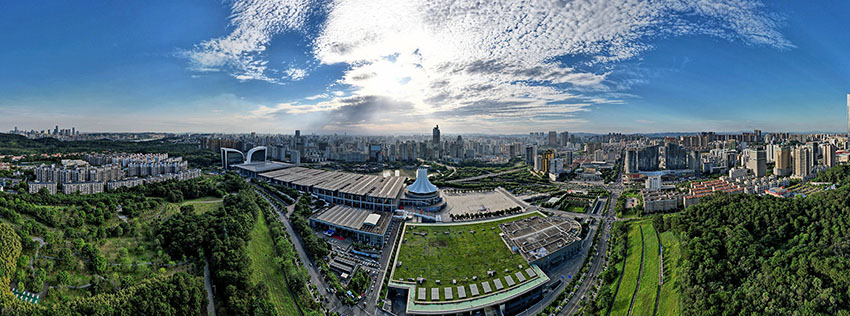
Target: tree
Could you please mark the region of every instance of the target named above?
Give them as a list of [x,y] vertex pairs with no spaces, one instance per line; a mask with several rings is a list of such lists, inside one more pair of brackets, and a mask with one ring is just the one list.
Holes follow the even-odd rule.
[[61,285],[69,285],[71,280],[70,274],[66,271],[64,270],[57,273],[57,283]]
[[[19,237],[15,232],[13,227],[6,223],[0,223],[0,280],[4,280],[8,282],[8,277],[10,277],[15,270],[18,258],[20,255],[22,248]],[[3,284],[0,284],[0,287],[7,288],[8,283]]]

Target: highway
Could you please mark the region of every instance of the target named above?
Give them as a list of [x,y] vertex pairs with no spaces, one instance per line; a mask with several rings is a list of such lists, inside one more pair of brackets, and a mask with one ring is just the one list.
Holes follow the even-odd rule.
[[615,215],[615,203],[618,196],[623,193],[622,176],[622,171],[618,176],[618,182],[608,187],[611,193],[609,206],[604,215],[601,223],[603,231],[597,248],[598,250],[592,261],[591,266],[580,287],[565,306],[559,313],[559,315],[572,315],[578,310],[583,297],[589,298],[589,293],[597,282],[597,278],[607,260],[607,251],[611,227],[616,220]]

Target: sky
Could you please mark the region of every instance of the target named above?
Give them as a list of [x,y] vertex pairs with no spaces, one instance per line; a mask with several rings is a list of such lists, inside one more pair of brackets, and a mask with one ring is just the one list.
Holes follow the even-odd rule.
[[444,133],[526,134],[530,131],[617,132],[629,133],[762,130],[844,132],[847,127],[847,95],[850,91],[850,40],[850,1],[668,0],[479,1],[411,0],[280,0],[202,1],[198,0],[94,1],[45,0],[4,2],[0,18],[0,130],[70,128],[88,132],[125,131],[257,133],[290,133],[299,128],[303,133],[394,134],[426,134],[438,123]]

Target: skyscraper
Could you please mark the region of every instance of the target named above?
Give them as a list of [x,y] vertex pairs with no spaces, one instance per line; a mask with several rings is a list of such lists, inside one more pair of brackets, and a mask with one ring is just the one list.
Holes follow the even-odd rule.
[[440,133],[439,126],[437,125],[433,128],[432,135],[432,144],[439,144],[440,142]]
[[848,127],[847,125],[848,131],[848,136],[850,136],[850,94],[848,94],[847,97],[847,101],[848,119]]
[[558,145],[557,132],[555,131],[549,131],[548,134],[548,145],[551,147],[555,147]]

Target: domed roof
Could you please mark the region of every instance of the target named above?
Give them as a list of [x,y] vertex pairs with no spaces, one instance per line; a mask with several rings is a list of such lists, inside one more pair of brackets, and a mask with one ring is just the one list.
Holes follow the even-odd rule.
[[414,183],[407,188],[409,192],[419,194],[427,194],[435,192],[439,189],[430,182],[427,176],[428,168],[424,166],[418,168],[416,179]]

